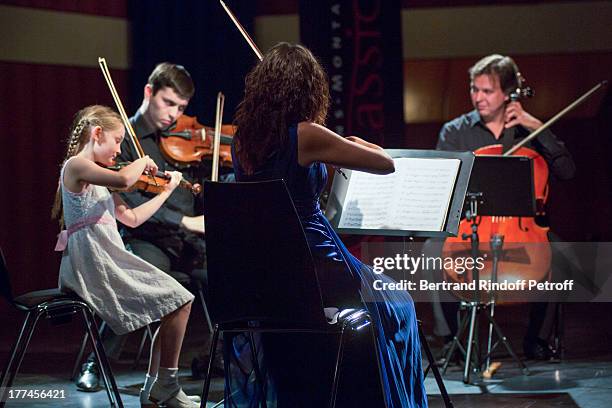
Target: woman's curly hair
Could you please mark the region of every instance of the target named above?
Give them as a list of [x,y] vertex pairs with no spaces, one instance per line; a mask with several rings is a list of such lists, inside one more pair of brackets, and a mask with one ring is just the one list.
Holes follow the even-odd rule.
[[234,138],[236,155],[243,170],[248,174],[252,174],[276,150],[287,142],[289,126],[302,121],[308,121],[323,125],[328,111],[330,97],[327,76],[319,62],[307,48],[299,45],[282,42],[276,45],[267,52],[262,61],[253,68],[246,78],[244,98],[238,106],[234,120],[237,130]]

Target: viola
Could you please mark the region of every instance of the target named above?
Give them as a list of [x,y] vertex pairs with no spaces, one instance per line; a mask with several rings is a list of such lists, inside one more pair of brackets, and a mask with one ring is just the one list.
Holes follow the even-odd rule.
[[[160,144],[160,149],[165,158],[171,163],[178,168],[182,168],[197,165],[204,159],[211,159],[213,154],[213,144],[214,128],[202,125],[198,122],[196,117],[191,117],[183,114],[170,128],[161,133]],[[222,167],[232,167],[231,146],[232,139],[235,132],[235,126],[231,125],[222,125],[219,156],[219,162]]]

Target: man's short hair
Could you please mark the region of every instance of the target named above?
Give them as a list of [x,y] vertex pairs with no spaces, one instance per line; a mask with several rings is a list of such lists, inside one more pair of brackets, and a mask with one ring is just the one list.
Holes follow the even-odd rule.
[[161,89],[165,87],[170,87],[175,91],[177,95],[184,99],[191,99],[195,91],[195,88],[191,77],[189,73],[182,65],[178,65],[167,62],[162,62],[155,67],[148,79],[148,83],[152,88],[153,96]]
[[519,78],[520,75],[518,67],[512,58],[497,54],[493,54],[483,58],[474,64],[469,70],[470,80],[473,81],[477,77],[481,75],[496,75],[499,79],[501,88],[505,94],[509,94],[516,89],[520,87]]

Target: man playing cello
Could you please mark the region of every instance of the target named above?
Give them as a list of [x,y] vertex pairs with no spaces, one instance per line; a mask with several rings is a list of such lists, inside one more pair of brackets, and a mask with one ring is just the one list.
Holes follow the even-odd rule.
[[[484,146],[501,144],[504,151],[508,150],[519,141],[542,126],[542,122],[524,110],[520,102],[511,97],[512,93],[521,89],[522,78],[517,65],[510,57],[494,54],[481,59],[469,69],[470,87],[470,97],[474,110],[458,117],[444,124],[440,132],[436,148],[440,150],[459,151],[473,151]],[[559,179],[564,180],[572,178],[575,172],[575,165],[569,152],[550,130],[546,129],[527,146],[538,152],[545,160],[552,174]],[[549,303],[532,303],[529,325],[523,343],[525,357],[546,360],[553,356],[547,340],[549,333],[544,333],[545,319]],[[445,340],[450,341],[457,330],[456,312],[458,303],[442,303],[445,318],[449,331],[445,333]],[[549,231],[549,241],[559,240],[551,236]]]

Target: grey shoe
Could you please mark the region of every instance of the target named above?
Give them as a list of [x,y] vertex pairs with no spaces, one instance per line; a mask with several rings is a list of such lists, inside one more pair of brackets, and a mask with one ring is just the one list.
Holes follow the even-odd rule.
[[159,405],[164,405],[169,408],[197,408],[201,405],[192,399],[194,397],[187,396],[181,388],[172,387],[172,389],[160,386],[158,382],[155,382],[149,395],[149,400],[150,400]]
[[77,388],[82,391],[89,392],[95,392],[101,390],[99,372],[97,364],[92,361],[83,364],[80,372],[77,378],[76,383]]
[[[145,390],[141,388],[140,393],[140,398],[141,408],[155,408],[160,406],[155,403],[153,402],[149,399],[149,392],[148,394],[147,392],[145,396]],[[196,403],[198,408],[201,401],[201,397],[198,395],[187,395],[187,397],[191,402]]]

